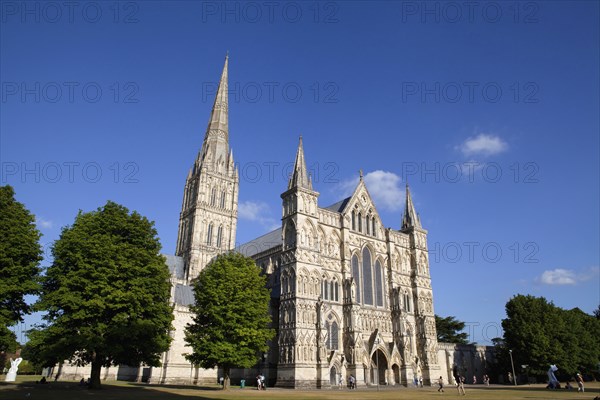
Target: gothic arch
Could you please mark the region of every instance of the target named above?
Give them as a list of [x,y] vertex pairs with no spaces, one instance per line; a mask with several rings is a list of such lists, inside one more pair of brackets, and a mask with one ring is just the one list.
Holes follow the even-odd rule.
[[352,275],[356,291],[356,300],[359,304],[362,300],[361,291],[362,293],[361,274],[360,258],[358,255],[356,251],[354,251],[351,257],[351,265]]
[[286,248],[294,247],[296,244],[296,231],[297,233],[296,227],[293,221],[294,220],[288,220],[284,222],[283,233],[283,238],[284,244]]
[[305,228],[305,231],[307,238],[305,245],[306,246],[312,249],[317,248],[318,248],[317,241],[318,239],[317,230],[313,224],[310,220],[308,220],[304,222],[303,228]]
[[362,253],[361,274],[362,280],[363,304],[368,305],[376,305],[374,289],[375,284],[374,279],[374,262],[373,264],[374,253],[371,249],[371,246],[367,245],[363,246]]

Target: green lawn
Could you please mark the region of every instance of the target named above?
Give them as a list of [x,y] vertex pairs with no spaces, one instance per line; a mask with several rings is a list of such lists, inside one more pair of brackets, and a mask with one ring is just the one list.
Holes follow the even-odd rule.
[[[456,388],[447,386],[445,393],[437,393],[436,388],[383,388],[379,392],[374,388],[354,390],[341,389],[306,391],[279,389],[269,389],[265,391],[258,391],[254,388],[241,389],[234,387],[227,392],[214,387],[160,386],[111,381],[103,383],[103,389],[95,391],[80,387],[77,382],[52,382],[45,385],[36,384],[35,380],[40,377],[21,376],[16,383],[0,382],[0,399],[53,400],[75,400],[86,399],[109,400],[137,400],[156,399],[161,400],[210,399],[249,399],[247,398],[281,400],[304,399],[358,399],[362,400],[377,399],[408,399],[413,400],[438,398],[458,398]],[[516,388],[508,386],[492,386],[487,388],[482,385],[466,386],[467,397],[474,399],[503,400],[555,399],[590,400],[600,394],[600,382],[587,382],[585,393],[579,393],[575,390],[571,391],[562,390],[552,391],[544,389],[543,385],[520,386]]]

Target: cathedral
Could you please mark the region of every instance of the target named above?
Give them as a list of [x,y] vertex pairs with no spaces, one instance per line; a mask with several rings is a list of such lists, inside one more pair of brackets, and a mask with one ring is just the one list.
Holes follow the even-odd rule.
[[[362,175],[352,195],[331,205],[322,206],[306,166],[302,137],[298,144],[293,171],[281,193],[282,215],[280,227],[236,248],[239,176],[229,144],[228,113],[228,58],[226,58],[202,147],[186,177],[180,216],[175,256],[166,256],[171,273],[171,299],[174,315],[171,348],[161,356],[161,367],[135,367],[119,366],[103,369],[104,379],[127,379],[159,384],[215,384],[222,375],[218,369],[203,369],[190,364],[183,355],[191,352],[184,339],[185,327],[193,321],[189,308],[194,301],[191,282],[216,255],[235,250],[253,258],[267,277],[271,295],[270,310],[276,335],[255,368],[232,370],[232,384],[244,378],[250,383],[258,373],[265,375],[269,386],[295,388],[327,388],[345,384],[352,375],[358,387],[376,385],[412,385],[415,379],[422,379],[425,385],[433,384],[441,375],[447,383],[452,382],[452,368],[457,366],[471,376],[484,374],[490,350],[482,346],[464,346],[437,342],[427,244],[427,232],[422,226],[407,185],[404,210],[399,229],[386,228],[379,216]],[[61,366],[63,377],[85,377],[86,369],[73,370],[74,366]]]
[[[274,386],[300,388],[329,387],[353,375],[358,385],[381,384],[407,384],[416,376],[428,383],[439,377],[436,333],[427,248],[427,231],[422,228],[407,186],[405,210],[400,229],[386,228],[380,218],[362,176],[352,195],[326,207],[319,205],[319,194],[313,186],[306,167],[302,138],[298,145],[293,172],[281,195],[282,207],[281,227],[236,248],[235,244],[239,177],[229,145],[228,114],[228,63],[226,59],[203,144],[186,179],[179,224],[176,257],[169,257],[173,278],[173,301],[176,306],[174,340],[171,350],[164,355],[163,366],[152,372],[152,378],[164,382],[179,381],[181,377],[215,381],[218,371],[194,370],[181,354],[186,352],[183,329],[192,320],[187,307],[194,301],[189,283],[216,254],[234,249],[253,258],[267,276],[271,295],[271,312],[276,335],[258,368]],[[250,372],[241,370],[231,374],[242,378]]]

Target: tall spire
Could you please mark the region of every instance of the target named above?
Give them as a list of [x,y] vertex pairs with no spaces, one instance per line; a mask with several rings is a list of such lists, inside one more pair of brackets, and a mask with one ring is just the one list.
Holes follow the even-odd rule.
[[225,61],[217,92],[213,106],[207,130],[207,136],[214,133],[214,131],[220,131],[224,133],[226,139],[228,136],[228,56],[227,54]]
[[404,213],[402,220],[402,230],[413,228],[421,228],[421,224],[413,203],[409,187],[407,182],[406,187],[406,203]]
[[298,148],[295,161],[293,173],[288,185],[288,190],[297,187],[301,187],[307,189],[312,190],[312,185],[311,180],[308,174],[304,157],[303,145],[302,136],[300,136]]
[[214,165],[217,170],[223,166],[227,169],[229,150],[228,135],[228,56],[227,54],[225,61],[215,99],[207,128],[201,153],[201,161]]

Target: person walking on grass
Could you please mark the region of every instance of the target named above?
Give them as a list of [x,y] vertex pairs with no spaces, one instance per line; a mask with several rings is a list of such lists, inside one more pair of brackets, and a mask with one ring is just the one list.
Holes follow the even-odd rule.
[[458,388],[458,394],[466,395],[466,393],[464,387],[465,378],[461,375],[459,378],[457,384],[458,382],[457,390]]
[[578,386],[578,392],[584,392],[584,382],[581,374],[577,372],[576,379]]
[[442,392],[443,393],[444,391],[443,386],[444,388],[443,383],[443,378],[441,375],[438,381],[439,389],[438,387],[438,392]]

